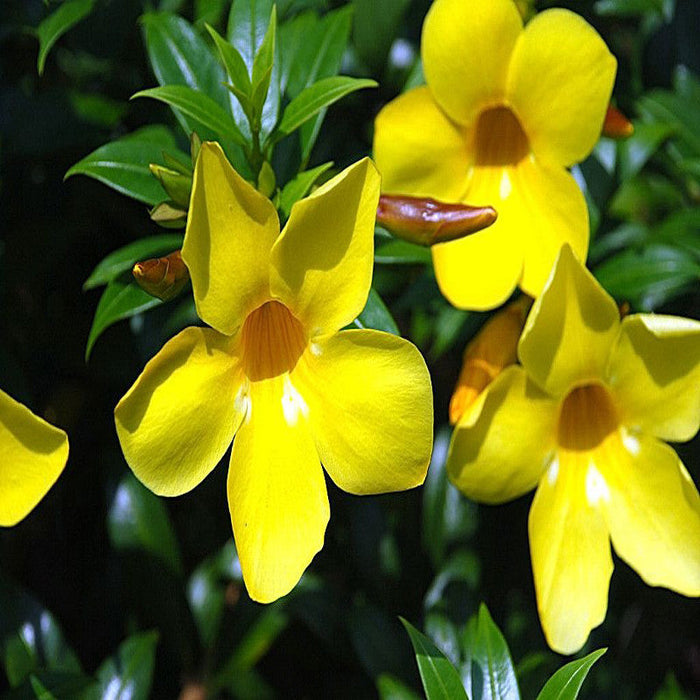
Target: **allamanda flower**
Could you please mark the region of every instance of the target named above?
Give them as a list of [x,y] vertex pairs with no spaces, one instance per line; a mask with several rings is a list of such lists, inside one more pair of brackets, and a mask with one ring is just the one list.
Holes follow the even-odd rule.
[[533,305],[518,346],[519,365],[509,366],[488,386],[479,419],[456,427],[448,456],[448,472],[455,485],[470,498],[489,503],[505,502],[538,487],[529,513],[529,539],[538,607],[543,630],[552,649],[571,654],[583,646],[591,630],[604,620],[612,564],[610,540],[620,558],[634,568],[648,585],[666,587],[688,596],[700,595],[700,496],[677,454],[662,440],[685,441],[694,437],[700,423],[700,322],[672,316],[640,314],[620,319],[616,304],[565,245],[540,298]]
[[424,482],[432,444],[432,396],[428,371],[418,350],[406,340],[374,330],[341,330],[361,312],[367,300],[372,275],[374,222],[379,192],[379,176],[368,158],[350,167],[295,205],[282,233],[274,206],[235,172],[216,143],[204,143],[197,163],[182,256],[190,271],[197,313],[211,328],[186,328],[159,351],[115,409],[116,426],[125,457],[138,478],[157,494],[172,496],[185,493],[202,481],[223,456],[235,435],[228,475],[228,499],[234,535],[247,588],[253,599],[269,603],[291,590],[322,544],[330,510],[322,466],[340,488],[358,495],[408,489]]
[[0,390],[0,526],[11,526],[17,524],[38,504],[58,478],[66,464],[69,447],[66,433],[43,420],[4,392]]
[[562,8],[541,12],[524,27],[514,1],[466,2],[462,0],[435,0],[423,25],[421,52],[427,85],[410,90],[385,106],[375,120],[374,155],[383,179],[383,191],[495,207],[499,218],[490,228],[460,240],[432,247],[434,267],[441,291],[454,306],[475,309],[493,308],[504,302],[517,286],[532,297],[540,293],[561,245],[567,241],[582,260],[587,256],[589,221],[584,197],[567,168],[588,156],[600,134],[616,71],[616,61],[594,29],[579,16]]

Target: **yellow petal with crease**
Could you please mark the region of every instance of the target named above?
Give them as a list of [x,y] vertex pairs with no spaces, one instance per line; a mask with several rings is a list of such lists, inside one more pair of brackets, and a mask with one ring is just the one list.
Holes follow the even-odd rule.
[[551,9],[539,14],[525,27],[514,49],[508,78],[507,98],[522,122],[534,152],[538,158],[563,166],[569,166],[584,159],[591,151],[599,137],[611,94],[616,72],[616,61],[596,31],[578,15],[563,9]]
[[29,409],[0,390],[0,526],[12,526],[24,518],[40,501],[59,477],[67,461],[69,447],[66,433],[33,414]]
[[426,80],[438,104],[458,123],[469,126],[483,107],[502,102],[504,97],[508,68],[512,52],[522,28],[522,20],[514,2],[510,0],[489,0],[485,2],[466,2],[462,0],[435,0],[427,14],[422,33],[421,53]]
[[337,330],[351,322],[364,308],[371,283],[374,243],[374,226],[379,195],[380,177],[373,163],[367,157],[341,172],[310,195],[293,206],[290,217],[271,254],[271,291],[274,296],[284,302],[297,319],[301,321],[310,337]]
[[323,546],[325,529],[329,518],[329,507],[322,467],[306,421],[306,407],[286,374],[250,384],[249,412],[234,441],[228,479],[228,497],[234,535],[246,586],[251,598],[259,602],[271,602],[286,594],[294,587],[314,556]]
[[687,471],[673,450],[653,437],[625,434],[616,451],[616,459],[600,464],[600,471],[604,478],[610,495],[605,504],[613,546],[620,557],[636,570],[646,583],[653,586],[663,586],[688,596],[700,596],[700,497]]
[[553,401],[528,379],[521,367],[510,366],[503,371],[485,390],[483,404],[477,419],[474,423],[460,421],[454,431],[447,460],[447,468],[450,479],[459,490],[471,499],[491,504],[504,502],[518,497],[535,487],[556,447],[556,430],[558,418],[558,402]]
[[160,495],[173,496],[185,493],[200,483],[223,457],[243,416],[244,403],[238,395],[243,382],[238,360],[231,350],[232,340],[212,330],[192,327],[186,329],[169,341],[147,365],[140,376],[115,409],[116,429],[126,461],[140,480],[150,489]]
[[377,116],[375,122],[373,149],[375,161],[382,176],[382,192],[432,198],[449,202],[459,201],[466,189],[470,158],[467,142],[461,130],[440,110],[427,87],[423,86],[406,92],[384,106]]
[[585,644],[591,630],[605,620],[609,583],[613,568],[607,527],[598,503],[592,505],[586,497],[586,483],[589,453],[562,450],[540,481],[529,515],[529,537],[532,563],[539,615],[544,632],[550,647],[559,653],[574,654]]
[[563,396],[573,385],[600,381],[604,377],[608,359],[619,331],[619,312],[616,304],[567,246],[562,248],[552,273],[541,295],[535,302],[526,323],[518,348],[519,359],[531,378],[552,396]]
[[433,434],[432,396],[430,378],[424,360],[415,346],[401,338],[374,330],[348,330],[314,343],[294,369],[293,378],[309,407],[309,424],[322,462],[329,475],[340,488],[354,494],[383,493],[411,488],[423,484],[430,458]]
[[276,211],[272,203],[235,172],[218,144],[207,142],[202,145],[195,170],[186,232],[182,252],[182,257],[190,272],[197,312],[201,319],[220,332],[230,335],[242,324],[248,313],[269,299],[269,258],[271,248],[279,232],[279,223]]
[[545,166],[527,157],[514,166],[478,166],[473,169],[470,184],[462,200],[473,205],[491,205],[498,211],[498,218],[494,224],[483,231],[460,240],[436,246],[432,250],[437,280],[441,290],[452,304],[461,308],[484,310],[493,308],[505,302],[517,286],[533,297],[540,294],[562,245],[568,242],[580,257],[585,258],[588,246],[588,217],[584,197],[570,174],[561,168]]
[[700,422],[700,321],[670,316],[641,314],[625,317],[622,322],[620,334],[608,368],[608,382],[616,397],[623,424],[665,440],[676,441],[690,440],[697,433]]

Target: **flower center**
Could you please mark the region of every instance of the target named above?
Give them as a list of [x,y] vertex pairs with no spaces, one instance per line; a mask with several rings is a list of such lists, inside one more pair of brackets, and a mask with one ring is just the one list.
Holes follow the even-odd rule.
[[274,377],[292,370],[306,347],[307,339],[302,324],[296,319],[285,305],[273,300],[265,303],[250,313],[243,324],[241,340],[242,344],[242,366],[247,377],[253,382]]
[[510,108],[503,106],[498,106],[484,110],[479,116],[475,132],[476,166],[498,166],[515,165],[529,154],[530,148],[528,139],[517,117]]
[[597,384],[590,384],[575,388],[565,398],[561,408],[558,431],[558,445],[565,449],[575,451],[589,451],[601,444],[605,438],[617,429],[619,424],[618,416],[611,397],[605,387]]

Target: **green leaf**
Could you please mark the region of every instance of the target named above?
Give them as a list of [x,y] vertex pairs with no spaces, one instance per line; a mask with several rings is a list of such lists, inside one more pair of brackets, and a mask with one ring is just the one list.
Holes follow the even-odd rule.
[[645,311],[651,311],[684,291],[700,279],[700,266],[689,253],[681,249],[661,244],[651,244],[640,250],[628,249],[610,258],[593,270],[596,277],[612,296],[619,300],[628,300],[635,308]]
[[194,130],[201,135],[201,126],[210,131],[217,140],[223,140],[230,138],[241,146],[246,144],[245,138],[229,114],[208,96],[189,87],[180,85],[170,85],[139,91],[130,98],[149,97],[163,102],[173,107],[181,114],[193,121],[199,127]]
[[116,490],[107,517],[108,530],[111,544],[116,550],[129,549],[140,549],[162,560],[177,574],[182,574],[182,564],[177,539],[167,509],[162,500],[145,488],[132,474],[128,473],[122,480]]
[[427,700],[467,700],[468,696],[464,689],[459,675],[457,671],[440,649],[436,647],[430,639],[415,628],[405,618],[399,618],[409,635],[413,646]]
[[128,275],[123,275],[110,281],[103,293],[98,304],[88,338],[85,356],[87,362],[95,342],[102,333],[110,326],[119,321],[133,316],[163,303],[160,299],[151,296],[144,291]]
[[419,696],[410,688],[397,678],[387,673],[383,673],[377,678],[376,685],[380,700],[420,700]]
[[42,669],[75,674],[81,674],[80,663],[65,639],[62,632],[53,615],[30,595],[12,584],[0,576],[0,646],[3,662],[8,680],[14,688],[29,678],[29,673],[38,672]]
[[250,77],[244,60],[238,50],[218,33],[213,27],[206,25],[207,29],[215,42],[225,69],[233,85],[243,94],[249,97],[252,91],[252,87]]
[[493,621],[486,606],[482,603],[476,616],[472,618],[466,626],[463,641],[463,651],[462,678],[468,693],[472,700],[518,700],[520,696],[514,669],[509,650],[501,632]]
[[158,641],[158,631],[149,631],[132,635],[121,644],[116,655],[105,660],[97,671],[98,687],[93,696],[95,700],[107,697],[123,700],[149,700],[155,662],[155,654]]
[[166,199],[166,193],[148,168],[150,163],[162,162],[164,149],[177,153],[174,139],[170,131],[164,126],[148,126],[100,147],[71,167],[65,175],[65,179],[77,174],[82,174],[96,179],[121,193],[150,205],[154,205]]
[[410,0],[383,0],[381,13],[376,11],[375,0],[354,0],[355,9],[353,25],[353,34],[354,46],[362,62],[374,71],[382,69],[386,62],[390,47],[397,35],[398,26],[410,4]]
[[394,239],[377,247],[375,251],[375,262],[379,264],[431,264],[432,258],[430,248],[424,246],[420,246],[404,241]]
[[700,122],[697,118],[697,106],[694,101],[685,96],[662,90],[653,90],[640,98],[637,104],[638,111],[650,121],[657,121],[673,127],[678,137],[683,140],[695,154],[700,154]]
[[667,124],[655,122],[646,124],[640,123],[636,125],[634,134],[619,144],[619,153],[620,175],[623,180],[633,177],[638,173],[649,159],[658,149],[674,132],[674,126]]
[[293,204],[303,198],[309,191],[318,178],[333,165],[332,160],[314,168],[301,172],[293,179],[285,185],[280,194],[279,207],[285,218],[289,217]]
[[537,697],[537,700],[575,700],[590,669],[595,662],[606,652],[605,648],[593,652],[582,658],[569,663],[557,670],[546,683]]
[[365,307],[354,322],[355,327],[363,329],[368,328],[384,331],[395,335],[399,335],[399,329],[393,317],[381,298],[374,288],[371,288]]
[[36,31],[39,42],[39,50],[37,62],[37,68],[39,75],[43,74],[46,58],[51,48],[60,37],[88,15],[93,10],[94,0],[65,0],[62,4],[39,24]]
[[377,86],[375,80],[354,78],[343,76],[335,76],[322,79],[305,89],[287,105],[278,129],[279,133],[283,136],[291,133],[305,122],[310,119],[321,110],[339,100],[345,96],[357,90]]
[[251,80],[253,91],[255,97],[254,104],[257,110],[261,111],[268,92],[273,65],[276,42],[276,7],[273,5],[266,34],[255,55],[253,63]]

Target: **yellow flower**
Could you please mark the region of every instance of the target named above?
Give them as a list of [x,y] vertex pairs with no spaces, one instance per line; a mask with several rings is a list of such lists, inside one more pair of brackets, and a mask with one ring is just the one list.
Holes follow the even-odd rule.
[[427,85],[409,91],[383,107],[375,122],[374,155],[383,178],[382,191],[495,207],[499,219],[489,228],[461,240],[432,247],[433,260],[440,289],[454,306],[473,309],[493,308],[503,303],[517,286],[534,298],[540,293],[561,245],[567,241],[582,260],[586,258],[589,230],[587,209],[582,193],[566,168],[586,158],[599,137],[614,81],[616,62],[595,30],[576,14],[560,8],[541,12],[523,28],[521,17],[513,0],[473,2],[462,0],[435,0],[425,20],[422,37],[422,56]]
[[68,453],[68,440],[65,432],[52,426],[0,390],[0,526],[12,526],[19,522],[38,504],[58,478],[66,464]]
[[568,246],[564,246],[543,292],[530,311],[517,351],[522,366],[509,366],[488,386],[481,413],[474,424],[456,427],[448,457],[448,471],[455,485],[468,497],[491,504],[513,499],[538,486],[529,514],[530,548],[540,620],[551,648],[563,653],[573,653],[582,647],[592,629],[604,621],[612,562],[610,546],[650,585],[666,587],[688,596],[700,596],[700,496],[677,454],[661,440],[686,441],[694,437],[700,423],[700,322],[672,316],[639,314],[621,318],[613,300],[578,261]]
[[374,222],[379,192],[379,176],[368,158],[350,167],[295,205],[281,235],[275,206],[235,173],[217,144],[204,143],[198,159],[182,256],[190,271],[198,316],[213,328],[188,328],[167,343],[156,355],[115,409],[116,426],[125,457],[138,478],[158,495],[182,495],[202,481],[223,456],[235,435],[228,476],[228,497],[234,535],[247,588],[253,600],[270,602],[290,591],[323,543],[329,508],[322,466],[339,487],[353,494],[379,493],[416,487],[425,479],[432,443],[432,396],[428,371],[418,350],[405,340],[376,330],[341,330],[362,311],[371,285]]

